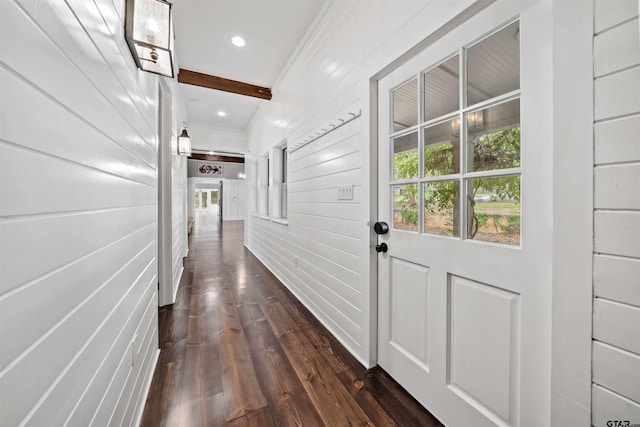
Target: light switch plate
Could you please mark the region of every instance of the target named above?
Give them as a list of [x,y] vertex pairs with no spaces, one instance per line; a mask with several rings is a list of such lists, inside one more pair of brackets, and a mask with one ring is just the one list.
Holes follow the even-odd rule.
[[342,186],[338,187],[338,200],[353,200],[353,186],[351,185],[345,185],[347,186]]

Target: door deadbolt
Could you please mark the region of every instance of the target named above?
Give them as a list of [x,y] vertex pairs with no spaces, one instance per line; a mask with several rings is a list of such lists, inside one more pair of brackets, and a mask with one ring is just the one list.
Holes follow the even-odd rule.
[[385,222],[376,222],[374,225],[374,230],[377,235],[385,234],[389,231],[389,227],[387,223]]

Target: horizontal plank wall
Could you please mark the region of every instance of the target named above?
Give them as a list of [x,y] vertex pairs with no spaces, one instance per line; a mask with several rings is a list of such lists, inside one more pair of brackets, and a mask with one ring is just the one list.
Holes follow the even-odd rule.
[[[175,80],[166,79],[160,82],[160,106],[159,117],[160,121],[167,119],[165,123],[159,124],[159,184],[159,203],[164,206],[158,208],[159,228],[159,234],[158,244],[165,247],[159,250],[159,306],[169,305],[174,303],[182,274],[184,270],[183,263],[188,251],[187,232],[187,158],[178,154],[177,145],[178,132],[182,130],[180,117],[186,117],[186,107],[183,98],[179,96],[180,91]],[[163,267],[163,259],[167,259],[166,266]],[[163,226],[163,220],[168,224]],[[164,166],[166,172],[161,171]],[[165,185],[167,190],[163,191]]]
[[[376,308],[376,278],[372,273],[372,240],[371,195],[371,152],[376,151],[375,140],[370,134],[370,117],[377,114],[369,106],[370,82],[374,76],[476,1],[403,2],[400,8],[397,2],[337,1],[327,2],[273,89],[274,97],[268,104],[263,104],[249,126],[249,154],[247,158],[247,218],[245,244],[266,265],[363,364],[370,366],[376,363],[376,329],[372,325]],[[264,201],[261,194],[267,192],[266,181],[258,179],[268,154],[271,171],[278,168],[279,147],[285,140],[290,148],[331,122],[335,123],[348,112],[361,112],[360,116],[288,154],[288,209],[286,221],[279,217],[278,182],[273,182],[273,173],[269,188],[269,212],[264,212]],[[337,199],[342,186],[352,190],[352,199]]]
[[640,40],[639,3],[635,0],[595,0],[594,72],[595,114],[594,135],[595,139],[594,196],[594,286],[592,423],[596,426],[607,426],[609,420],[628,420],[632,423],[640,423],[640,301],[640,192],[640,69]]
[[[187,226],[187,158],[174,154],[172,160],[172,265],[172,274],[174,297],[177,290],[184,270],[183,263],[183,259],[188,255]],[[172,136],[172,141],[177,141],[177,133]],[[178,129],[177,123],[172,129]],[[177,152],[177,146],[175,152]]]
[[124,1],[47,1],[7,0],[0,3],[0,426],[34,425],[137,425],[157,356],[157,166],[158,78],[137,70],[123,36]]
[[[348,343],[351,349],[358,348],[362,330],[361,298],[362,294],[362,267],[363,263],[360,247],[366,227],[357,220],[362,202],[362,187],[359,179],[362,172],[360,135],[355,127],[345,126],[312,145],[308,145],[290,155],[288,180],[289,192],[289,224],[272,223],[262,218],[251,217],[249,233],[252,250],[282,279],[287,281],[296,294],[305,296],[315,312],[329,321],[335,333]],[[337,201],[337,187],[346,183],[355,183],[353,201]],[[318,161],[316,157],[327,158],[326,162]]]

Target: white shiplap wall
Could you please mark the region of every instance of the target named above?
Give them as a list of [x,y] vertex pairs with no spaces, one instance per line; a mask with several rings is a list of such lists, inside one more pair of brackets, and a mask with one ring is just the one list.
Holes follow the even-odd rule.
[[640,3],[636,0],[595,0],[594,72],[595,112],[594,223],[594,286],[592,422],[596,426],[606,426],[608,420],[629,420],[633,423],[640,423],[640,306],[640,148],[640,30],[639,13]]
[[[162,273],[163,268],[161,258],[159,258],[159,288],[159,302],[161,306],[174,303],[184,268],[184,259],[188,252],[187,229],[187,173],[188,167],[187,158],[177,154],[177,140],[178,134],[181,130],[181,119],[187,116],[183,98],[179,96],[181,92],[175,79],[165,79],[161,82],[160,99],[161,107],[166,92],[170,101],[167,114],[171,119],[167,121],[169,129],[160,126],[159,138],[160,144],[166,144],[166,146],[160,145],[159,162],[164,162],[164,155],[168,159],[164,165],[166,171],[162,173],[162,165],[159,169],[159,184],[165,181],[168,191],[159,196],[159,200],[164,206],[164,211],[159,208],[159,222],[162,223],[162,215],[168,215],[167,222],[170,224],[165,231],[159,231],[159,245],[164,244],[163,235],[171,238],[167,240],[166,256],[169,258],[165,272],[167,279],[164,284]],[[163,140],[163,128],[169,136],[168,140]],[[163,225],[159,224],[159,230],[163,230]],[[163,192],[160,184],[158,193]],[[158,115],[164,115],[161,110]]]
[[[247,161],[247,219],[245,243],[348,349],[367,367],[375,364],[375,328],[370,327],[376,308],[375,278],[371,277],[371,220],[371,208],[377,205],[372,198],[370,184],[371,163],[369,116],[370,79],[457,14],[475,2],[470,0],[452,2],[401,0],[392,2],[340,1],[328,2],[273,89],[274,97],[270,103],[262,105],[249,127],[249,155]],[[258,216],[258,162],[268,152],[272,170],[276,153],[274,147],[286,139],[291,147],[322,125],[353,109],[362,109],[362,116],[289,154],[288,166],[289,196],[287,224]],[[338,200],[338,186],[353,185],[353,200]],[[271,184],[270,207],[279,200]]]
[[[364,236],[369,234],[362,218],[362,158],[360,137],[357,127],[348,125],[290,154],[289,161],[289,206],[288,225],[273,223],[262,218],[250,217],[249,246],[296,294],[303,297],[316,315],[328,322],[333,331],[352,349],[359,349],[362,330],[362,276],[363,264],[361,247]],[[337,201],[337,186],[346,184],[354,184],[354,199],[350,201]]]
[[[157,355],[157,138],[158,78],[136,69],[123,37],[123,1],[51,1],[7,0],[0,4],[0,425],[135,425],[139,418]],[[176,173],[186,175],[186,167],[177,165]]]
[[[188,188],[187,179],[187,157],[177,155],[177,131],[180,127],[180,122],[177,110],[176,102],[174,100],[174,113],[172,143],[172,169],[171,173],[172,183],[171,211],[172,223],[172,286],[174,301],[184,269],[184,259],[188,253],[187,228],[187,205],[188,197],[187,192]],[[173,93],[179,93],[179,90],[174,86]],[[185,117],[187,112],[183,112],[181,117]]]

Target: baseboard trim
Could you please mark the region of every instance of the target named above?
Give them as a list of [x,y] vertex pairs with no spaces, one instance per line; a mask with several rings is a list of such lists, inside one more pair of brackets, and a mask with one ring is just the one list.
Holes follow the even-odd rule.
[[184,272],[184,266],[180,266],[180,271],[177,275],[177,279],[174,281],[173,286],[172,304],[175,303],[180,282],[181,282],[182,276]]
[[151,369],[149,374],[145,380],[141,402],[143,402],[138,409],[135,420],[135,423],[132,425],[140,426],[140,425],[146,404],[152,381],[160,354],[161,350],[156,348],[155,354],[152,358],[151,365],[154,369]]

